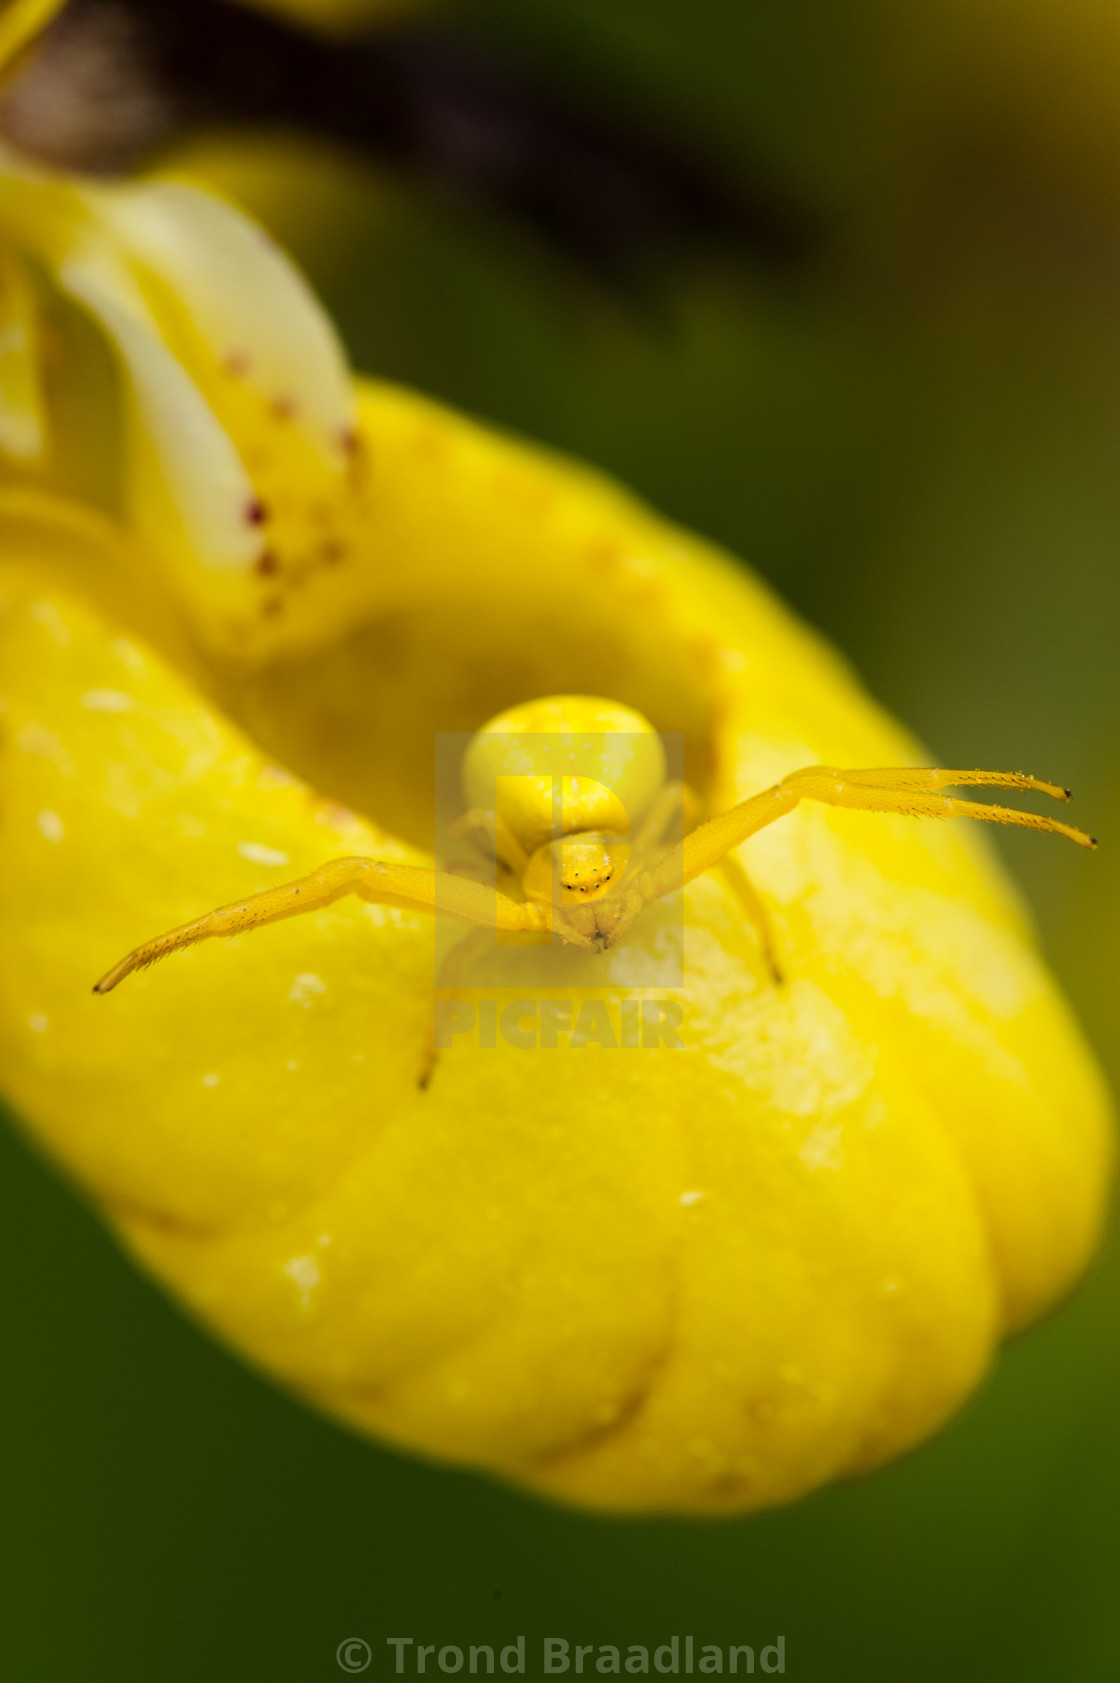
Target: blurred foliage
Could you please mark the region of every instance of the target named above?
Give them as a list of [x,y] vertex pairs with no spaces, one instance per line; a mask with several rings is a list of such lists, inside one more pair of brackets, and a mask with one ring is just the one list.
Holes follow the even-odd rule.
[[[1120,119],[1114,95],[1120,28],[1103,0],[1010,7],[1002,0],[900,8],[875,0],[464,0],[455,14],[591,100],[694,136],[738,168],[764,171],[832,230],[825,252],[797,283],[768,282],[715,262],[657,278],[631,303],[605,295],[510,224],[307,143],[206,138],[179,159],[245,196],[303,261],[341,324],[357,362],[609,468],[670,514],[746,555],[850,655],[874,690],[948,762],[1022,766],[1075,784],[1075,817],[1103,836],[1100,857],[1002,842],[1036,911],[1050,957],[1116,1077],[1120,954]],[[5,1139],[6,1336],[3,1672],[17,1679],[328,1678],[342,1637],[364,1634],[387,1676],[386,1635],[459,1643],[558,1633],[577,1641],[660,1642],[675,1630],[711,1641],[788,1639],[788,1673],[806,1679],[1113,1679],[1120,1663],[1120,1263],[1114,1247],[1071,1305],[1006,1355],[986,1395],[944,1436],[902,1465],[779,1514],[714,1527],[594,1522],[357,1444],[279,1397],[191,1331],[17,1143]]]

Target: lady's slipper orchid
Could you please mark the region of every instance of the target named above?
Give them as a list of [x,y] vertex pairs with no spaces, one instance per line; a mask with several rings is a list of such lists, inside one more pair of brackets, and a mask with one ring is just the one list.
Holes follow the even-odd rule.
[[409,393],[348,380],[330,327],[285,261],[231,207],[177,183],[96,189],[8,164],[0,181],[0,230],[6,242],[0,370],[0,930],[0,1056],[5,1090],[44,1145],[95,1196],[127,1246],[233,1346],[323,1409],[383,1437],[597,1508],[722,1512],[773,1503],[894,1456],[942,1422],[980,1378],[1001,1335],[1033,1319],[1071,1284],[1095,1241],[1110,1154],[1106,1101],[1096,1072],[980,837],[963,827],[804,806],[738,850],[762,897],[782,969],[778,984],[728,882],[708,873],[685,889],[683,918],[658,903],[611,952],[570,954],[563,998],[620,1011],[642,952],[679,955],[681,1046],[457,1036],[427,1089],[418,1086],[435,976],[432,925],[417,913],[349,902],[181,957],[103,1000],[89,990],[109,962],[150,934],[348,854],[427,863],[436,733],[470,732],[511,703],[560,692],[613,696],[684,739],[685,769],[717,811],[801,765],[913,763],[915,746],[867,700],[838,661],[743,570],[585,471],[493,435]]

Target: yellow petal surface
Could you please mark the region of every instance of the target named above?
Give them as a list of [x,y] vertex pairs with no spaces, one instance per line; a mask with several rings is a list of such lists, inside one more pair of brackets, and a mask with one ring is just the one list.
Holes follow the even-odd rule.
[[[438,945],[430,919],[352,901],[178,956],[99,999],[91,982],[132,945],[203,911],[354,852],[424,863],[433,827],[433,741],[537,695],[608,695],[684,738],[685,773],[717,810],[803,763],[881,765],[925,758],[863,695],[839,662],[743,571],[588,473],[492,435],[410,394],[366,386],[359,425],[372,477],[360,566],[366,605],[331,645],[246,674],[201,657],[159,601],[127,586],[137,558],[106,530],[0,503],[0,930],[0,1063],[6,1092],[40,1140],[101,1203],[129,1247],[232,1345],[316,1404],[378,1436],[597,1508],[710,1513],[774,1503],[892,1456],[936,1427],[976,1384],[1001,1334],[1038,1314],[1075,1279],[1096,1237],[1111,1150],[1106,1100],[1093,1067],[981,837],[969,827],[804,807],[739,850],[767,908],[786,981],[774,986],[742,908],[719,872],[643,913],[624,944],[598,956],[571,951],[554,997],[614,1023],[644,959],[684,969],[659,995],[680,1006],[680,1045],[483,1044],[459,1035],[419,1089]],[[480,969],[470,984],[499,1007],[534,992]]]
[[4,255],[0,260],[0,450],[19,461],[34,462],[41,459],[46,445],[46,427],[38,357],[36,312],[33,292],[24,266],[16,259]]

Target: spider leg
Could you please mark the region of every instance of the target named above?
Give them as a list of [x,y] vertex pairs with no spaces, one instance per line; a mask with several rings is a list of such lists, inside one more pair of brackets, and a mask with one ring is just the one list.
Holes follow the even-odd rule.
[[207,938],[234,936],[271,922],[317,910],[351,893],[368,902],[441,915],[498,930],[548,930],[551,926],[548,907],[518,903],[489,886],[427,868],[380,861],[365,857],[336,859],[303,878],[226,905],[140,945],[96,982],[95,993],[108,993],[133,971],[142,969],[173,952]]
[[973,769],[888,768],[847,771],[826,767],[812,767],[790,774],[779,787],[791,787],[800,799],[808,798],[841,807],[933,818],[964,817],[1062,835],[1083,847],[1095,849],[1096,840],[1079,829],[1030,811],[970,801],[938,793],[949,786],[1004,788],[1039,793],[1063,802],[1071,798],[1069,790],[1022,773],[1004,773]]
[[965,817],[1063,835],[1084,847],[1095,848],[1095,840],[1080,830],[1031,812],[969,801],[938,792],[947,786],[978,786],[1028,790],[1067,800],[1069,791],[1021,773],[903,768],[845,770],[813,765],[791,773],[779,783],[700,825],[639,881],[644,904],[669,892],[720,862],[731,851],[755,833],[793,810],[805,798],[842,808],[936,818]]
[[729,853],[719,862],[719,866],[757,935],[763,959],[775,985],[781,985],[785,979],[777,958],[768,913],[758,892],[745,869],[735,855]]
[[523,876],[530,857],[506,821],[500,813],[473,807],[453,822],[449,829],[452,836],[477,842],[480,836],[484,839],[491,855],[512,875],[519,881]]
[[453,999],[463,992],[466,976],[475,962],[493,949],[489,930],[480,927],[468,931],[445,955],[437,975],[430,1011],[424,1056],[417,1084],[422,1090],[427,1088],[434,1073],[439,1055],[437,1044],[437,1020],[440,1004],[446,999]]
[[[702,807],[700,797],[684,782],[666,784],[656,798],[635,838],[633,853],[636,862],[632,875],[642,870],[645,859],[661,845],[675,823],[680,822],[686,835],[695,829]],[[767,913],[757,892],[744,869],[733,855],[727,854],[721,862],[724,875],[756,932],[765,962],[775,984],[783,980],[776,957]]]

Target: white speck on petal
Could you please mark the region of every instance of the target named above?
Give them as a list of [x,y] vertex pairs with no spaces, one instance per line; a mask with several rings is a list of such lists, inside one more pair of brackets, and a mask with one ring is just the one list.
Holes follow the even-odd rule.
[[33,1032],[38,1033],[42,1033],[46,1031],[49,1025],[49,1020],[46,1015],[37,1012],[32,1014],[28,1020],[28,1025]]
[[236,851],[243,858],[252,863],[273,867],[279,867],[289,864],[289,856],[281,851],[253,841],[242,841],[237,844]]
[[798,1154],[802,1162],[811,1170],[826,1168],[835,1170],[840,1167],[842,1156],[842,1145],[843,1129],[838,1125],[820,1124],[811,1130],[800,1147]]
[[697,1190],[690,1190],[681,1194],[679,1198],[679,1203],[683,1206],[688,1207],[694,1205],[702,1200],[705,1195],[703,1191]]
[[91,711],[110,713],[122,713],[130,710],[133,705],[133,699],[123,692],[110,688],[99,688],[86,691],[81,697],[81,703],[84,708]]
[[288,997],[289,1001],[309,1008],[314,998],[326,993],[326,985],[316,973],[303,972],[296,975],[289,991]]
[[45,727],[35,722],[22,727],[16,734],[15,741],[18,750],[23,753],[47,758],[63,775],[71,776],[75,774],[74,762],[57,737]]
[[62,646],[67,646],[71,641],[71,634],[56,606],[51,601],[41,600],[31,604],[28,611],[31,618],[49,633],[54,641]]
[[284,1266],[284,1272],[299,1289],[302,1305],[306,1307],[311,1292],[321,1279],[321,1274],[317,1263],[313,1257],[306,1255],[299,1255],[291,1258]]
[[294,1060],[289,1060],[285,1066],[288,1071],[296,1071],[298,1068],[298,1062]]
[[260,772],[257,778],[257,789],[264,791],[285,788],[300,788],[305,787],[298,778],[282,768],[274,765],[266,765]]
[[332,802],[326,802],[316,812],[314,822],[323,827],[343,831],[359,827],[361,822],[351,810]]
[[203,1075],[201,1080],[202,1085],[207,1088],[214,1088],[219,1084],[220,1078],[218,1073],[210,1072]]
[[320,1247],[325,1247],[330,1245],[332,1236],[328,1233],[324,1233],[319,1236],[317,1242]]
[[116,658],[123,663],[134,676],[142,676],[147,672],[146,663],[143,656],[135,646],[125,638],[116,638],[111,645],[111,649]]
[[51,809],[42,809],[37,815],[36,823],[41,835],[47,840],[53,843],[61,842],[65,834],[65,824],[59,815]]

